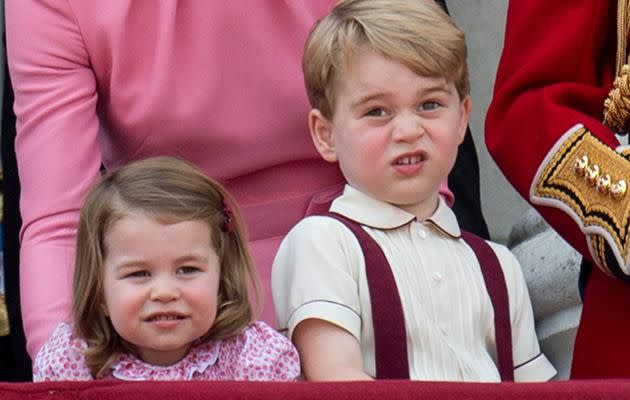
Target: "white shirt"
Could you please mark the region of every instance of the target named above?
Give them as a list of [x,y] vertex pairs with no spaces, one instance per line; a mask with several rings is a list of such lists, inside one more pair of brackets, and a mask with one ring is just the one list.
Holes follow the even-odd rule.
[[[369,235],[379,244],[390,264],[399,292],[405,318],[410,379],[487,382],[501,381],[497,367],[493,309],[477,259],[472,250],[460,237],[460,230],[455,215],[441,199],[435,213],[425,221],[417,221],[415,216],[393,205],[375,200],[346,184],[344,193],[332,203],[330,210],[361,223]],[[303,220],[290,231],[283,241],[273,264],[272,275],[273,298],[280,327],[288,329],[289,337],[300,322],[310,318],[322,319],[346,329],[360,342],[365,372],[375,377],[374,338],[369,292],[365,272],[365,262],[358,240],[346,226],[330,217],[312,216]],[[503,268],[510,300],[514,369],[515,381],[543,381],[553,377],[556,371],[540,350],[535,330],[531,303],[520,265],[512,253],[504,246],[489,241]]]

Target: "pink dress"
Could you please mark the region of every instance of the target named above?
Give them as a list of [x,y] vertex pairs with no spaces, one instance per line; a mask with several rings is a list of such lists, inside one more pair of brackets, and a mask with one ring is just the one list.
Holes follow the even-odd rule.
[[[131,381],[170,380],[236,380],[259,381],[287,381],[294,380],[300,375],[300,364],[297,351],[290,341],[263,322],[258,322],[251,325],[239,335],[222,341],[210,341],[193,346],[187,355],[176,364],[169,366],[158,366],[147,364],[131,354],[122,354],[103,378]],[[92,380],[90,373],[81,350],[86,348],[86,343],[74,335],[72,325],[62,322],[39,352],[33,364],[33,381],[75,381]]]
[[252,254],[262,279],[265,297],[262,319],[275,326],[269,283],[272,260],[284,234],[306,214],[314,195],[325,190],[341,190],[343,179],[336,165],[322,161],[312,144],[307,125],[308,104],[300,67],[303,44],[314,21],[331,9],[337,0],[272,0],[226,1],[203,0],[167,1],[5,0],[8,63],[14,88],[17,123],[16,151],[21,185],[21,307],[29,354],[33,357],[60,321],[68,318],[78,211],[85,193],[99,177],[99,167],[114,168],[136,159],[157,155],[172,155],[188,159],[225,184],[242,207],[249,231]]

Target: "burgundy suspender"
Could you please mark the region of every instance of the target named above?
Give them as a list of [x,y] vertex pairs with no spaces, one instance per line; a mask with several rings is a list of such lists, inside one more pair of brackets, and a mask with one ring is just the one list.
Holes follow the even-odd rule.
[[[366,276],[369,288],[374,330],[376,373],[376,379],[409,379],[407,340],[403,311],[396,283],[388,262],[381,248],[358,223],[339,214],[329,212],[324,215],[338,220],[348,227],[357,238],[362,249],[366,266]],[[497,349],[498,367],[502,381],[513,381],[513,367],[510,318],[509,311],[509,300],[503,272],[495,253],[483,239],[468,232],[462,231],[462,238],[472,249],[477,256],[494,311],[495,336]]]
[[370,296],[374,333],[376,372],[376,379],[409,379],[409,371],[407,353],[407,338],[402,305],[400,299],[397,286],[389,264],[381,248],[358,223],[336,213],[326,213],[325,215],[338,220],[346,225],[356,236],[361,246],[365,259],[367,280]]
[[514,381],[514,376],[511,327],[509,303],[509,299],[503,271],[494,251],[490,247],[485,240],[467,231],[462,231],[462,238],[473,250],[479,262],[484,279],[485,285],[491,300],[494,311],[495,341],[497,350],[498,369],[503,382],[510,382]]

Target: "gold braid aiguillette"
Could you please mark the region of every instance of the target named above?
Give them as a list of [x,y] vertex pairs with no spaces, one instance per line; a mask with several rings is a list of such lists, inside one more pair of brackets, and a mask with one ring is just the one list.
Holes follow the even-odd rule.
[[630,129],[630,65],[624,64],[614,82],[613,87],[604,103],[604,124],[614,131],[621,134],[627,134]]

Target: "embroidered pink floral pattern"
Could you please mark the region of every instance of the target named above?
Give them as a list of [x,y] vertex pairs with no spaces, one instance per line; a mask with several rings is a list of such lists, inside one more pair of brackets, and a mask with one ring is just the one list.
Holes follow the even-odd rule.
[[[222,341],[213,341],[194,346],[186,356],[176,364],[166,367],[147,364],[131,354],[123,354],[105,378],[112,378],[131,381],[158,380],[228,380],[285,381],[295,380],[300,373],[299,357],[295,348],[287,339],[263,322],[255,322],[239,335]],[[92,380],[81,351],[86,347],[85,342],[74,335],[72,325],[65,323],[61,323],[35,358],[33,372],[35,381],[64,380]]]

